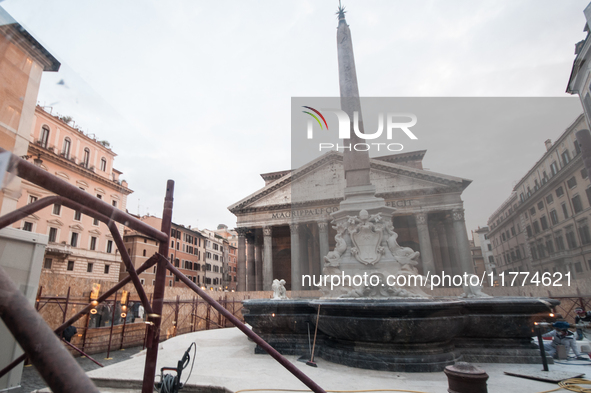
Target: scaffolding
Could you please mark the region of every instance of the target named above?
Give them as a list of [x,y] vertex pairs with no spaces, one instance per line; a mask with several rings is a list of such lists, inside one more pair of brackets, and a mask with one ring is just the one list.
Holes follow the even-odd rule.
[[[129,275],[52,331],[39,314],[9,278],[0,266],[0,316],[25,353],[0,371],[0,377],[28,358],[54,392],[74,393],[81,392],[98,392],[97,388],[62,344],[59,336],[69,326],[90,312],[96,305],[106,301],[129,282],[133,283],[146,314],[147,329],[145,343],[147,349],[142,388],[142,393],[153,393],[162,321],[166,272],[168,270],[198,295],[222,316],[244,333],[315,393],[324,393],[324,390],[262,339],[235,316],[184,275],[168,260],[174,189],[174,181],[168,180],[164,201],[161,229],[157,230],[134,217],[87,193],[32,164],[12,154],[9,167],[14,168],[18,176],[52,192],[55,196],[46,197],[0,217],[0,229],[12,224],[43,208],[53,204],[61,205],[97,219],[107,225]],[[159,250],[142,265],[135,270],[117,227],[118,223],[151,237],[159,241]],[[153,297],[149,299],[137,275],[154,266],[157,266]],[[0,154],[7,151],[0,148]]]

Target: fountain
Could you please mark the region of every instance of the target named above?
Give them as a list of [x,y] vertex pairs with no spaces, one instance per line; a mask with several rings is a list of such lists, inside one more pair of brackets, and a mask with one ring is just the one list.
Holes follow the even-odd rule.
[[[319,327],[315,355],[329,361],[355,367],[390,371],[423,372],[439,371],[460,360],[472,362],[539,363],[539,353],[532,341],[534,322],[546,318],[558,301],[547,299],[516,297],[493,298],[483,293],[480,286],[465,283],[462,298],[435,298],[421,290],[434,268],[421,275],[417,268],[419,252],[399,245],[392,223],[394,208],[386,206],[384,200],[375,196],[375,187],[370,183],[368,151],[345,151],[343,157],[346,185],[339,210],[331,214],[336,232],[336,247],[324,257],[323,280],[318,286],[323,296],[318,299],[285,299],[278,280],[272,285],[277,295],[272,299],[244,301],[243,315],[254,331],[282,354],[305,355],[309,352],[309,327]],[[343,7],[339,6],[338,47],[341,108],[352,119],[357,115],[362,133],[363,126],[350,31],[345,19]],[[470,275],[473,271],[462,210],[454,210],[454,228],[465,235],[458,237],[460,269]],[[352,145],[362,141],[355,133],[350,139]],[[257,346],[256,353],[264,353]]]

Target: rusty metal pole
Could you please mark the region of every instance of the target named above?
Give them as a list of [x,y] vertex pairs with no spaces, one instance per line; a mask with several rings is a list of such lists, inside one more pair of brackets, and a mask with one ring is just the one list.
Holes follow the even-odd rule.
[[104,360],[110,360],[110,352],[112,339],[114,324],[115,320],[115,316],[117,297],[117,293],[116,291],[115,296],[113,303],[113,308],[111,324],[109,339],[107,356]]
[[180,297],[181,296],[177,295],[175,305],[175,315],[173,325],[173,337],[177,335],[178,331],[178,325],[179,309],[179,305]]
[[35,308],[38,312],[39,308],[39,305],[42,292],[43,287],[41,286],[39,286],[35,304]]
[[63,342],[82,355],[101,367],[105,367],[104,366],[89,355],[84,352],[69,342],[64,339],[63,338]]
[[[68,289],[65,304],[63,311],[62,325],[65,322],[67,314],[67,309],[68,309],[70,293],[71,287],[68,287]],[[59,333],[60,338],[63,338],[63,331]]]
[[[146,340],[147,350],[142,389],[142,393],[152,393],[154,389],[154,381],[156,373],[156,366],[158,354],[158,347],[160,332],[160,328],[162,317],[163,302],[166,280],[166,275],[167,259],[161,258],[157,265],[157,268],[152,305],[153,314],[148,316],[149,326]],[[168,179],[162,217],[161,232],[167,236],[167,241],[160,241],[159,250],[159,254],[168,257],[170,241],[174,188],[174,181]]]
[[[167,263],[168,269],[184,283],[202,298],[211,306],[221,313],[227,318],[240,330],[257,344],[291,373],[315,393],[326,393],[323,389],[298,368],[283,356],[269,344],[223,307],[212,298],[203,290],[189,279],[181,272],[170,263]],[[152,393],[150,392],[141,392],[144,393]]]
[[57,336],[48,326],[40,315],[10,280],[5,270],[0,267],[0,315],[5,324],[53,392],[74,393],[83,392],[100,393],[76,361],[61,343]]
[[82,350],[85,350],[87,337],[88,329],[89,329],[90,313],[89,313],[87,314],[86,315],[85,330],[84,332],[82,346]]
[[128,307],[129,300],[129,296],[128,296],[124,305],[125,305],[126,309],[125,311],[126,316],[123,319],[123,325],[121,335],[121,341],[120,350],[122,350],[123,349],[124,341],[125,328],[126,328],[127,313],[130,311]]
[[[83,349],[85,348],[87,331],[90,317],[89,312],[93,307],[90,303],[88,305],[53,331],[57,334],[60,334],[65,328],[71,325],[86,314],[87,317],[86,322],[86,327],[83,338]],[[99,304],[103,302],[114,293],[131,281],[131,277],[127,276],[117,284],[107,291],[96,300],[100,303]],[[140,274],[154,265],[162,256],[155,254],[137,269],[137,273]],[[0,371],[0,378],[17,365],[26,359],[26,354],[25,353]]]

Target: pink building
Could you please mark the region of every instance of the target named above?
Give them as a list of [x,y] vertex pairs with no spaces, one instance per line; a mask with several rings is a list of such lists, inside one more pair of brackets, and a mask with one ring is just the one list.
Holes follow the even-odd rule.
[[[108,142],[94,139],[68,124],[70,119],[55,117],[37,105],[27,154],[30,160],[35,160],[36,165],[67,182],[122,210],[126,209],[127,197],[132,191],[127,186],[127,182],[119,178],[121,172],[113,168],[115,153],[110,150]],[[67,274],[79,277],[115,281],[119,280],[121,260],[112,237],[106,225],[92,218],[58,205],[53,205],[37,212],[14,224],[16,228],[48,235],[49,243],[46,252],[43,273],[50,274]],[[17,202],[17,208],[51,195],[51,193],[23,179],[20,197]],[[119,230],[122,235],[124,227],[119,224]]]

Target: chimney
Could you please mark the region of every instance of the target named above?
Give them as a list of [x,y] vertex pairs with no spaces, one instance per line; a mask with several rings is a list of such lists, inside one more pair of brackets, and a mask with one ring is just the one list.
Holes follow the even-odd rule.
[[548,151],[551,149],[552,145],[552,143],[550,139],[548,139],[544,142],[545,144],[547,152]]

